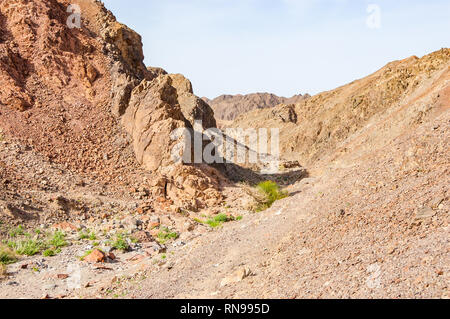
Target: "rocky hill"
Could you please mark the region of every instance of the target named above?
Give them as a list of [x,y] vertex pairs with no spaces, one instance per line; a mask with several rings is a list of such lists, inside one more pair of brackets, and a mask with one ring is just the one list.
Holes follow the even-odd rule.
[[[354,154],[356,150],[373,150],[373,147],[381,147],[396,137],[408,131],[440,113],[446,111],[449,106],[448,91],[450,49],[443,49],[420,58],[414,56],[404,60],[392,62],[373,74],[331,91],[321,93],[297,104],[284,104],[271,109],[256,110],[240,116],[228,126],[259,128],[280,127],[281,151],[286,158],[298,160],[307,165],[316,164],[320,160],[348,153]],[[347,147],[350,142],[359,144]]]
[[296,103],[308,98],[309,94],[301,95],[296,95],[290,98],[280,97],[273,94],[265,93],[253,93],[255,94],[241,95],[222,95],[211,100],[207,98],[203,98],[212,108],[214,111],[216,119],[223,121],[231,121],[240,115],[256,109],[260,109],[271,108],[283,103],[287,104]]
[[[180,74],[168,74],[163,69],[144,65],[141,36],[115,19],[99,0],[80,0],[81,28],[71,28],[67,25],[69,0],[0,1],[0,213],[0,298],[119,298],[181,298],[186,297],[221,298],[436,298],[449,297],[448,241],[450,130],[450,49],[443,49],[427,55],[393,62],[373,74],[329,92],[286,99],[267,94],[234,97],[224,96],[211,101],[195,96],[191,82]],[[175,162],[172,155],[179,142],[172,137],[175,129],[184,129],[199,138],[201,152],[207,149],[206,143],[217,138],[202,132],[205,128],[220,135],[219,119],[227,120],[226,127],[280,129],[281,160],[276,174],[261,174],[258,165],[227,163],[216,164]],[[273,162],[273,157],[254,148],[246,138],[231,138],[232,145]],[[273,186],[269,197],[256,183],[268,179],[276,181],[283,189]],[[211,151],[220,158],[223,149],[213,147]],[[182,147],[195,141],[192,136],[183,140]],[[271,207],[267,200],[278,199]],[[200,119],[204,127],[195,126]]]
[[[82,28],[70,28],[66,25],[68,1],[41,0],[32,2],[14,1],[2,2],[0,18],[2,29],[0,45],[0,83],[3,87],[0,97],[1,106],[0,123],[3,136],[31,149],[48,160],[78,174],[112,185],[128,185],[135,188],[144,187],[159,195],[164,190],[166,199],[177,201],[180,206],[205,206],[201,202],[202,195],[196,192],[189,200],[199,204],[182,203],[185,199],[176,198],[180,193],[176,189],[182,186],[183,182],[172,189],[170,181],[181,174],[188,179],[198,180],[203,174],[198,167],[180,168],[174,164],[170,157],[172,146],[178,142],[170,140],[170,133],[177,128],[191,129],[195,120],[201,119],[206,128],[216,126],[211,107],[193,94],[191,83],[181,75],[169,75],[161,69],[148,68],[144,65],[141,39],[138,34],[116,21],[114,16],[97,1],[80,1],[82,16]],[[217,181],[202,181],[209,193],[220,201]],[[145,182],[142,177],[149,174],[153,176]],[[142,176],[136,180],[135,174]],[[210,187],[216,188],[215,193]],[[160,182],[166,179],[170,182]]]

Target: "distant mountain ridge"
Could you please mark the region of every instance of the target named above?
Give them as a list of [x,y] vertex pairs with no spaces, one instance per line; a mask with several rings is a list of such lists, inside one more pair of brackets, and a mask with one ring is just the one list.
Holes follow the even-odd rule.
[[223,95],[211,100],[205,97],[202,99],[211,106],[214,111],[216,119],[226,121],[231,121],[236,119],[240,115],[256,109],[262,109],[271,108],[281,104],[294,104],[304,100],[310,97],[310,94],[300,95],[302,94],[296,95],[290,98],[282,97],[269,93],[252,93],[254,94],[240,95]]

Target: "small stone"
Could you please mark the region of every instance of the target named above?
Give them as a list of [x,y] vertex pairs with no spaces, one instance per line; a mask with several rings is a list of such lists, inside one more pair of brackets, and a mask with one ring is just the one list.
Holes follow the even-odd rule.
[[143,251],[144,251],[147,256],[152,256],[157,254],[162,253],[166,251],[166,247],[162,246],[156,242],[151,242],[153,243],[144,243],[142,246]]
[[135,239],[139,242],[141,243],[145,243],[150,242],[154,240],[151,234],[145,231],[139,231],[134,233],[133,232],[132,237]]
[[136,255],[126,260],[129,262],[133,262],[136,263],[141,261],[145,259],[148,256],[142,255]]
[[63,280],[69,278],[69,275],[65,274],[59,274],[58,273],[57,278]]
[[397,248],[393,246],[392,246],[390,247],[389,247],[387,252],[389,252],[387,253],[391,255],[394,254],[396,252]]
[[76,226],[70,223],[66,222],[61,222],[63,223],[56,224],[52,226],[52,228],[64,231],[69,231],[67,232],[76,231],[79,229]]
[[159,220],[158,222],[150,221],[150,223],[149,223],[147,228],[149,231],[160,226]]
[[45,290],[53,290],[57,288],[58,286],[55,284],[46,284],[48,285],[44,285],[43,288]]
[[89,288],[93,286],[93,283],[89,282],[87,282],[84,286],[84,288]]
[[340,209],[339,212],[337,212],[336,216],[339,218],[341,218],[345,216],[346,214],[345,210],[344,209]]
[[155,223],[159,224],[160,222],[160,218],[157,216],[152,216],[150,217],[150,221],[151,223]]
[[165,267],[167,270],[170,270],[174,268],[175,264],[174,262],[170,262],[166,264]]
[[137,191],[137,189],[133,187],[131,187],[130,189],[129,187],[129,192],[132,193],[136,193]]

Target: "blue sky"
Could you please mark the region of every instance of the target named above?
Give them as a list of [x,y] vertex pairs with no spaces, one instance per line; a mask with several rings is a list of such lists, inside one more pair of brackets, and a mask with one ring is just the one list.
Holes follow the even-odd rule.
[[[191,80],[197,95],[212,98],[222,94],[244,94],[258,92],[269,92],[284,96],[307,93],[313,94],[332,89],[372,73],[392,60],[402,59],[414,55],[420,56],[450,45],[450,0],[442,0],[281,0],[104,0],[105,4],[119,20],[137,31],[143,38],[146,65],[162,67],[171,73],[182,73]],[[378,17],[376,12],[380,12],[379,24],[366,24],[369,17]],[[366,11],[374,3],[380,11]]]

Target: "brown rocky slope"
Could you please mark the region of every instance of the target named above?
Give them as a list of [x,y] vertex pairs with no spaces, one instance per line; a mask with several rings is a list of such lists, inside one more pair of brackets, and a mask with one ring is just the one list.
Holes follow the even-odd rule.
[[290,98],[280,97],[276,95],[268,93],[253,93],[255,94],[241,95],[222,95],[211,100],[207,98],[203,98],[212,108],[214,111],[216,119],[223,121],[231,121],[240,115],[256,109],[260,109],[271,108],[283,103],[286,104],[297,103],[310,97],[308,94],[302,95],[295,95]]
[[444,298],[450,297],[449,274],[449,197],[450,49],[443,49],[420,58],[415,57],[394,62],[372,75],[332,91],[322,93],[296,105],[282,105],[272,109],[255,111],[238,118],[234,125],[248,127],[280,127],[282,147],[287,157],[307,163],[312,176],[288,187],[291,196],[276,203],[271,209],[215,233],[199,238],[183,249],[177,250],[169,261],[170,267],[155,267],[145,271],[146,278],[139,284],[112,284],[111,288],[128,296],[148,298],[168,297],[231,298]]
[[[103,183],[128,187],[151,187],[151,192],[171,200],[195,209],[205,204],[200,201],[216,199],[220,203],[219,183],[214,177],[206,178],[200,167],[180,168],[171,160],[171,147],[177,142],[169,140],[171,131],[177,128],[192,128],[194,120],[202,119],[205,128],[216,126],[212,111],[206,103],[194,95],[191,83],[181,75],[168,75],[161,69],[144,67],[141,36],[115,20],[114,16],[98,1],[79,1],[82,20],[81,29],[66,26],[68,1],[43,0],[31,1],[1,1],[0,8],[0,21],[2,28],[0,43],[0,83],[3,87],[0,97],[0,125],[3,135],[31,148],[51,161],[88,178],[94,178]],[[203,183],[202,190],[188,196],[186,201],[177,197],[183,190],[185,183]],[[175,186],[172,182],[179,174],[184,174]],[[169,193],[161,192],[168,188]],[[147,170],[141,173],[141,167]]]
[[[448,92],[450,49],[443,49],[420,58],[413,57],[400,61],[393,62],[371,75],[331,91],[322,93],[296,104],[284,104],[271,109],[257,110],[239,117],[229,126],[234,127],[270,128],[275,127],[280,128],[281,152],[287,159],[294,159],[310,166],[320,160],[334,155],[337,148],[340,153],[355,152],[355,147],[370,149],[373,142],[378,148],[396,136],[422,123],[427,119],[448,109],[449,103]],[[352,139],[360,142],[351,148],[344,148]]]
[[[193,128],[195,120],[202,119],[205,128],[217,126],[209,105],[194,95],[191,83],[181,75],[169,74],[159,68],[145,68],[140,36],[115,20],[99,1],[79,0],[82,11],[82,29],[69,29],[66,25],[68,0],[13,0],[0,2],[0,129],[0,238],[15,242],[20,239],[38,241],[55,229],[65,230],[70,245],[54,257],[20,257],[19,262],[8,266],[9,277],[0,281],[1,297],[174,297],[271,297],[275,298],[328,297],[436,297],[448,297],[449,138],[449,49],[444,49],[419,59],[415,57],[391,63],[374,74],[332,91],[323,93],[296,104],[285,104],[239,116],[235,124],[242,127],[280,127],[282,155],[307,164],[312,176],[295,182],[287,188],[290,195],[265,212],[253,214],[246,208],[249,186],[235,186],[217,168],[205,165],[176,165],[170,159],[170,148],[174,142],[167,137],[174,128]],[[207,219],[222,211],[230,222],[216,228],[208,226]],[[120,238],[130,246],[122,250],[113,247]],[[80,277],[68,270],[68,264],[79,270]],[[80,229],[94,239],[80,238]],[[84,252],[91,252],[87,261],[82,260]],[[232,222],[237,213],[244,219]],[[77,278],[79,286],[68,285]]]

